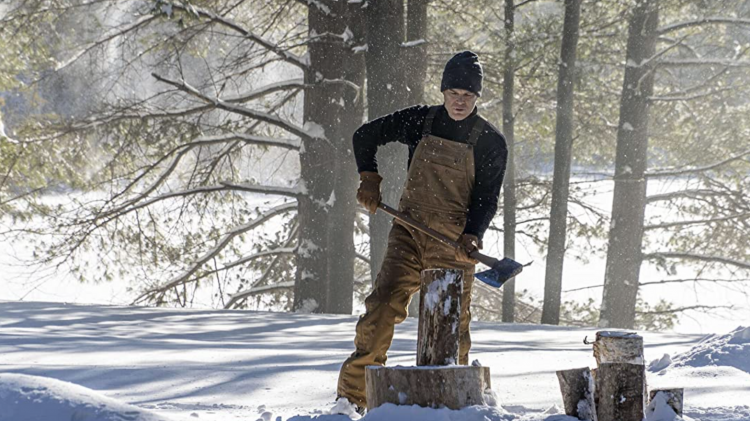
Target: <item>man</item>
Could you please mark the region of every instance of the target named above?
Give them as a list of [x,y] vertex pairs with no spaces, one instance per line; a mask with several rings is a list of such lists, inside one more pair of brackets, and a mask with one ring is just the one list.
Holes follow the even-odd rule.
[[444,104],[436,107],[416,106],[404,109],[365,124],[354,133],[353,148],[361,180],[356,199],[370,212],[375,213],[380,200],[380,176],[377,171],[376,153],[378,146],[397,141],[409,146],[408,176],[399,205],[400,210],[413,218],[459,242],[463,246],[456,250],[394,220],[389,236],[387,252],[372,292],[366,299],[366,313],[360,317],[356,328],[355,351],[342,365],[338,384],[338,402],[333,412],[347,413],[353,410],[362,414],[366,405],[364,367],[370,365],[385,365],[395,326],[406,318],[408,304],[413,294],[420,290],[420,271],[431,268],[449,268],[465,270],[459,332],[459,363],[466,366],[471,342],[469,329],[471,293],[475,261],[467,255],[476,249],[481,249],[481,239],[495,214],[507,160],[507,150],[503,134],[477,114],[476,101],[481,94],[483,71],[476,54],[465,50],[451,58],[446,65],[441,82]]

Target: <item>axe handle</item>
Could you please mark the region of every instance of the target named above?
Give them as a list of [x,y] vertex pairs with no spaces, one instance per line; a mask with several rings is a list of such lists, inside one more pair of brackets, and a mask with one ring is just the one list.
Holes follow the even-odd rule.
[[[455,249],[457,249],[462,246],[454,240],[435,230],[428,227],[405,214],[381,202],[378,205],[379,208],[403,223],[429,236],[450,246]],[[469,254],[469,257],[473,258],[490,267],[492,267],[498,260],[492,257],[482,254],[477,250],[475,250]]]

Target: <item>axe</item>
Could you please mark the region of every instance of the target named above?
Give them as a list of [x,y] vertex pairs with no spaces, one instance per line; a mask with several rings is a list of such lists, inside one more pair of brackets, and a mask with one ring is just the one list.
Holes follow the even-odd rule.
[[[531,262],[525,265],[519,263],[512,259],[508,258],[499,259],[482,254],[478,250],[474,250],[468,256],[490,267],[490,269],[482,272],[476,273],[475,277],[481,281],[491,286],[499,288],[507,281],[520,273],[524,267],[529,266]],[[426,226],[403,213],[381,202],[378,204],[378,208],[405,224],[423,233],[456,249],[462,246],[457,242],[442,234]]]

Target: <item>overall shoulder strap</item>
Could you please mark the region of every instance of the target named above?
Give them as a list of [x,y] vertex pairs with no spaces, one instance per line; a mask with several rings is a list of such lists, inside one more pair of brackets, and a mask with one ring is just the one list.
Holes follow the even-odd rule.
[[477,144],[478,140],[484,129],[485,124],[485,120],[481,116],[477,115],[477,120],[472,128],[471,133],[468,140],[468,144],[474,147]]
[[434,106],[430,107],[428,113],[426,117],[423,125],[422,132],[423,137],[428,135],[431,133],[433,121],[440,106]]

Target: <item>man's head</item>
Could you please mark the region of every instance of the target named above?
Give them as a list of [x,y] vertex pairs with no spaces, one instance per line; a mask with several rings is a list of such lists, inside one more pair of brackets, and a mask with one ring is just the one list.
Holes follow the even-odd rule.
[[441,89],[444,95],[445,105],[450,117],[454,120],[462,120],[469,116],[473,111],[477,98],[481,95],[483,71],[477,55],[470,51],[465,51],[457,54],[448,61],[445,67],[442,78]]

